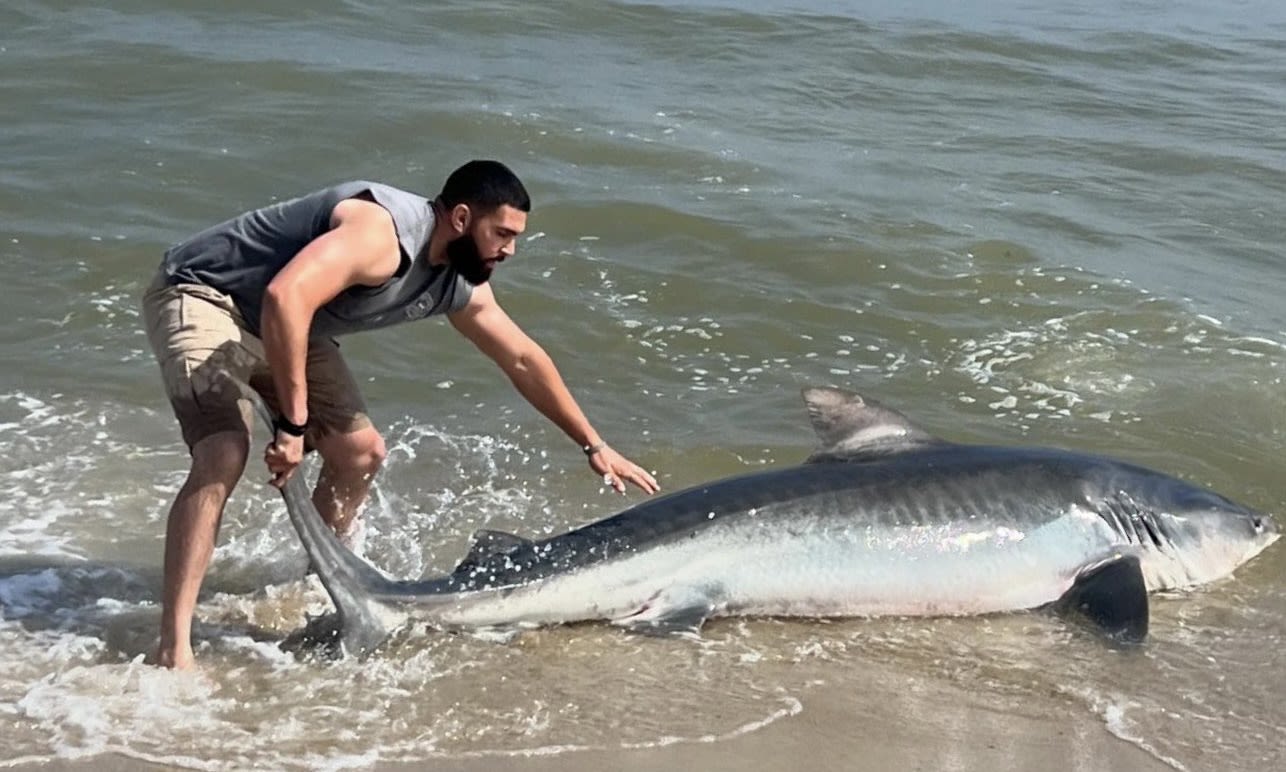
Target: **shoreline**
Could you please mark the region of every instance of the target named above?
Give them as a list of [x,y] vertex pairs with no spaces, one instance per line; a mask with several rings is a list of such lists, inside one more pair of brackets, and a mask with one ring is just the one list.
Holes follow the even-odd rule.
[[[386,772],[401,772],[429,767],[445,772],[580,772],[691,769],[766,772],[795,768],[806,762],[814,770],[880,771],[890,770],[1048,769],[1129,772],[1157,772],[1174,768],[1139,747],[1111,734],[1100,718],[1078,711],[1061,717],[1042,715],[1026,716],[987,707],[979,696],[940,682],[927,689],[915,688],[886,693],[857,695],[834,684],[814,687],[798,698],[801,708],[764,726],[729,737],[682,741],[646,748],[486,753],[459,757],[432,755],[413,761],[380,760],[351,767]],[[119,772],[192,768],[144,761],[115,752],[84,759],[26,763],[9,769]],[[213,759],[197,761],[199,768],[235,768],[236,764]],[[308,766],[294,759],[289,766]]]

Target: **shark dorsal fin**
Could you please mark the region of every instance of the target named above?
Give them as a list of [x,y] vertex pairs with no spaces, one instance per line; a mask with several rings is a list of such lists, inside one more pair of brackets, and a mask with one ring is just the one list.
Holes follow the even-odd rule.
[[900,413],[853,392],[835,388],[805,388],[802,393],[813,426],[823,444],[807,460],[811,463],[833,461],[861,461],[895,454],[943,442],[920,429]]
[[481,529],[474,533],[471,547],[468,553],[455,569],[453,574],[459,574],[470,571],[481,565],[494,556],[514,553],[533,546],[530,540],[504,531]]

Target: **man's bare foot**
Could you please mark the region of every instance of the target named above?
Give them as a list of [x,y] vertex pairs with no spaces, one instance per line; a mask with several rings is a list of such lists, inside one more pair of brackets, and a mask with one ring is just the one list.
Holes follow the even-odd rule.
[[193,670],[196,666],[194,655],[190,647],[174,648],[160,647],[157,651],[155,658],[155,664],[161,667],[176,670]]

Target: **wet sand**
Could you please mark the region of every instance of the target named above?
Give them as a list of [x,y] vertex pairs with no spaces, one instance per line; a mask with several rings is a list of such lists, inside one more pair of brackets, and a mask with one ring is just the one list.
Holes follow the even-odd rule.
[[[811,770],[1002,770],[1043,769],[1099,771],[1167,770],[1171,768],[1143,750],[1110,734],[1101,720],[1081,710],[1068,709],[1063,716],[1049,714],[1049,705],[1041,705],[1034,716],[989,708],[986,699],[938,682],[927,690],[921,683],[908,690],[861,695],[833,686],[816,686],[798,698],[803,709],[757,730],[731,738],[679,742],[668,746],[634,749],[592,749],[533,755],[450,758],[428,756],[415,762],[377,762],[369,768],[383,772],[429,768],[449,772],[526,772],[688,769],[765,772],[805,767]],[[113,754],[77,761],[22,765],[20,770],[156,770],[173,768]],[[221,766],[217,758],[198,761],[202,768]]]

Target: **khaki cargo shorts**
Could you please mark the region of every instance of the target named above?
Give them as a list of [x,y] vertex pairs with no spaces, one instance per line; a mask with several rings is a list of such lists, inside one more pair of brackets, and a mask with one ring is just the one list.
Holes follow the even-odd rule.
[[[189,449],[202,439],[222,431],[251,432],[254,411],[243,389],[249,384],[275,412],[278,407],[261,340],[250,331],[230,297],[213,288],[194,284],[170,285],[160,271],[141,299],[148,338],[159,365],[167,394]],[[306,367],[309,430],[305,442],[313,448],[319,438],[331,433],[349,433],[372,425],[358,388],[333,339],[311,340]]]

